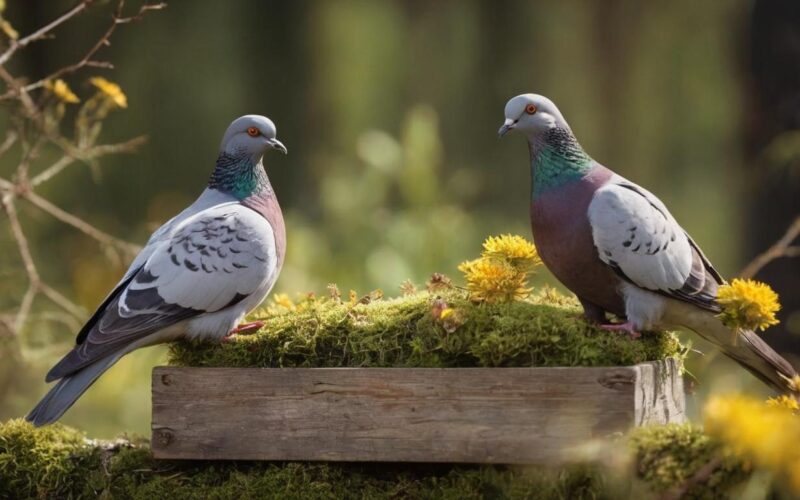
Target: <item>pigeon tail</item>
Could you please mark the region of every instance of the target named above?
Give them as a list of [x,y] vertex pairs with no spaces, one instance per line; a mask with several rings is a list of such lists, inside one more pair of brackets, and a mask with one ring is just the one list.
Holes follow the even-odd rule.
[[58,420],[75,402],[97,379],[101,375],[121,358],[125,351],[121,351],[107,356],[60,380],[31,411],[25,418],[37,427],[52,423]]
[[723,324],[721,320],[713,313],[684,303],[674,302],[671,308],[672,318],[680,318],[670,323],[682,325],[697,333],[702,337],[720,348],[724,354],[735,361],[767,385],[778,392],[783,394],[792,392],[797,396],[797,391],[791,388],[788,381],[798,375],[796,369],[752,330],[740,330],[735,336],[731,329]]

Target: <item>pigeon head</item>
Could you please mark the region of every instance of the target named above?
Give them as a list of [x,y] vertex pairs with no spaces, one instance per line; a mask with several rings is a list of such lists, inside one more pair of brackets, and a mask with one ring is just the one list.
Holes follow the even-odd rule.
[[505,121],[497,133],[502,137],[512,130],[518,130],[530,138],[535,138],[553,128],[563,128],[569,130],[569,126],[556,106],[551,100],[543,96],[535,94],[521,94],[509,100],[505,107]]
[[288,149],[276,138],[276,127],[270,119],[259,115],[245,115],[233,121],[224,134],[220,147],[220,152],[234,157],[247,156],[258,162],[267,150],[274,149],[286,154]]

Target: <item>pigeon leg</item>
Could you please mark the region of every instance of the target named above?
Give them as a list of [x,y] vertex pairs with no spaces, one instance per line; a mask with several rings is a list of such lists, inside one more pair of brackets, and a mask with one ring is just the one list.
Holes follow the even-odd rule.
[[608,331],[625,332],[630,335],[631,339],[635,339],[641,337],[641,333],[636,330],[634,324],[629,321],[624,323],[618,324],[601,324],[600,328]]
[[223,343],[230,342],[233,336],[239,333],[243,333],[248,332],[255,331],[259,329],[264,326],[265,322],[263,321],[256,321],[254,322],[241,324],[231,331],[225,336],[221,340]]
[[592,323],[602,324],[606,322],[606,311],[600,307],[580,297],[577,297],[584,311],[583,316],[587,322]]

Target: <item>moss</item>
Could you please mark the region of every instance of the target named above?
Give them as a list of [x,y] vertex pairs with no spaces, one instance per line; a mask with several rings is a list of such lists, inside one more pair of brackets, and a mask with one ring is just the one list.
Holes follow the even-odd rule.
[[[674,334],[667,332],[650,332],[637,341],[620,334],[601,330],[583,321],[578,303],[547,288],[529,300],[503,304],[476,304],[469,301],[463,291],[452,289],[435,293],[421,292],[399,298],[352,304],[325,298],[309,298],[293,310],[273,307],[269,313],[263,310],[252,317],[267,322],[256,334],[237,336],[234,341],[222,344],[178,342],[171,348],[171,364],[187,366],[288,367],[304,366],[313,367],[412,367],[599,366],[626,365],[680,355],[682,347]],[[444,308],[452,309],[445,320],[436,315]]]
[[750,473],[748,466],[738,459],[723,452],[721,445],[705,434],[697,427],[688,424],[655,426],[636,429],[631,434],[631,443],[634,453],[638,476],[644,480],[653,491],[662,493],[685,483],[696,475],[699,470],[713,461],[719,463],[680,498],[696,498],[701,499],[728,498],[732,487],[747,479]]
[[526,470],[487,466],[474,466],[366,464],[317,464],[295,463],[159,461],[154,459],[145,445],[125,441],[103,443],[86,440],[81,432],[58,425],[38,429],[21,420],[12,420],[0,425],[0,498],[71,498],[104,495],[114,498],[169,498],[173,500],[199,498],[296,498],[300,499],[377,498],[464,499],[477,498],[585,498],[603,490],[603,478],[597,471],[586,467],[573,467],[560,470]]
[[70,498],[103,496],[113,498],[169,498],[173,500],[200,498],[301,498],[305,499],[362,498],[468,499],[489,498],[527,499],[606,498],[644,497],[662,493],[694,476],[703,466],[718,457],[722,460],[719,467],[705,479],[689,490],[686,498],[723,498],[750,473],[743,464],[722,454],[719,445],[691,425],[654,426],[633,431],[630,441],[633,461],[632,473],[622,478],[599,466],[572,466],[563,468],[478,466],[431,464],[322,464],[296,463],[160,461],[153,459],[146,444],[122,440],[110,443],[86,440],[81,432],[59,425],[36,429],[22,420],[11,420],[0,424],[0,498]]

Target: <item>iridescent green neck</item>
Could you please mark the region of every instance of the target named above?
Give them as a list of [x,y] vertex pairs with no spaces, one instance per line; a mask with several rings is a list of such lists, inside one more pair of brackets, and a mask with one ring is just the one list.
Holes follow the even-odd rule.
[[593,161],[576,140],[573,134],[568,129],[557,127],[549,130],[539,138],[529,142],[531,151],[532,187],[532,200],[544,193],[581,179],[591,170]]
[[266,173],[260,160],[256,162],[247,155],[237,156],[225,153],[221,153],[217,159],[216,166],[209,180],[208,187],[228,193],[241,200],[262,193],[271,191],[271,187]]

